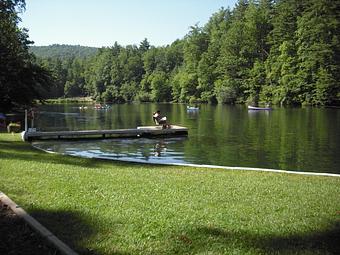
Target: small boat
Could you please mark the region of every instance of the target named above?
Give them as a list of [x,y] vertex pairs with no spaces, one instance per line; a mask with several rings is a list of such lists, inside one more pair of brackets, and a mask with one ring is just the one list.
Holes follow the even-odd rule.
[[187,110],[190,111],[195,111],[199,110],[199,107],[197,107],[187,106]]
[[94,109],[99,110],[105,109],[109,109],[112,108],[108,105],[95,104]]
[[272,110],[272,108],[268,107],[262,107],[248,106],[248,110]]

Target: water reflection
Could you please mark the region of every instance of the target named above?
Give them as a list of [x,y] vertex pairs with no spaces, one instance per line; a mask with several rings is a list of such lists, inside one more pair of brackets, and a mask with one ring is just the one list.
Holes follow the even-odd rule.
[[152,139],[148,138],[134,138],[94,140],[72,141],[38,141],[31,143],[34,147],[48,151],[62,153],[70,155],[92,158],[117,159],[128,161],[159,163],[164,161],[172,163],[185,163],[183,151],[184,141],[188,138],[184,137],[173,137],[171,138]]
[[199,116],[199,111],[197,110],[187,110],[187,115],[189,119],[197,119]]
[[272,111],[271,109],[271,111],[265,110],[256,110],[248,109],[248,114],[251,118],[251,116],[264,115],[268,116],[271,115]]
[[49,105],[40,107],[41,114],[35,122],[38,129],[43,131],[62,130],[80,130],[133,128],[144,125],[153,125],[152,113],[158,109],[167,116],[171,123],[189,127],[188,139],[183,140],[169,139],[132,139],[70,142],[56,142],[52,141],[40,142],[39,145],[51,150],[76,155],[106,158],[115,158],[139,161],[170,162],[179,162],[228,166],[271,168],[289,170],[324,172],[340,173],[340,110],[336,109],[304,108],[276,108],[272,111],[249,111],[246,106],[201,105],[198,112],[188,112],[185,104],[125,104],[123,105],[114,105],[109,109],[97,110],[92,107],[80,110],[78,105]]
[[166,144],[165,140],[161,139],[154,145],[154,154],[156,157],[160,157],[162,152],[166,152]]

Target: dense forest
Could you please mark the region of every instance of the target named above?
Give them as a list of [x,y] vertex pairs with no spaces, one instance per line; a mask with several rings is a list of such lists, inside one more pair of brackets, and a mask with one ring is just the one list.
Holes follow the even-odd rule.
[[48,98],[83,96],[90,96],[99,101],[118,103],[134,101],[152,102],[221,103],[227,104],[242,103],[256,104],[267,103],[286,105],[340,105],[340,2],[331,0],[240,0],[232,10],[222,8],[213,14],[204,26],[193,25],[185,36],[168,45],[155,47],[146,39],[135,45],[123,46],[114,41],[112,47],[105,47],[98,49],[78,49],[74,55],[68,52],[73,48],[67,45],[56,45],[42,49],[32,48],[31,51],[38,52],[35,63],[50,72],[54,81],[50,90],[44,96]]
[[87,57],[39,58],[39,63],[51,70],[56,81],[49,97],[91,96],[100,101],[112,102],[147,101],[242,103],[304,104],[319,105],[339,104],[340,97],[340,2],[329,0],[282,0],[276,1],[266,0],[252,1],[240,0],[233,10],[222,8],[212,15],[209,21],[202,27],[195,24],[184,38],[162,47],[152,47],[146,38],[138,45],[129,45],[124,47],[115,42],[112,47],[99,49],[95,55]]

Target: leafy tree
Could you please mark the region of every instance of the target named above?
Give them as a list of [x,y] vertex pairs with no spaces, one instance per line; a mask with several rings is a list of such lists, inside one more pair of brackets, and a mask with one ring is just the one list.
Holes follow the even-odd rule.
[[184,41],[182,40],[175,40],[171,45],[166,47],[165,50],[166,66],[166,70],[163,71],[169,72],[173,72],[171,71],[175,70],[183,65],[183,53]]
[[81,89],[78,84],[74,81],[68,81],[65,83],[64,90],[64,95],[67,97],[72,97],[79,96],[81,93]]
[[296,75],[297,71],[297,63],[296,56],[294,53],[294,47],[291,43],[287,42],[283,42],[280,48],[280,54],[278,58],[278,61],[280,68],[279,88],[276,99],[278,99],[281,104],[298,104],[300,101],[301,87]]
[[200,27],[196,24],[195,26],[192,26],[190,31],[184,39],[183,50],[183,65],[184,69],[182,69],[183,72],[179,73],[177,77],[174,75],[174,79],[178,82],[180,88],[180,94],[175,90],[172,91],[175,93],[175,98],[177,101],[186,102],[192,97],[199,98],[200,93],[197,89],[198,85],[198,80],[197,69],[203,53],[207,50],[208,46],[208,34]]
[[34,100],[38,99],[42,100],[48,88],[51,84],[51,78],[48,71],[35,63],[34,58],[28,51],[28,47],[32,42],[28,40],[27,30],[18,28],[18,23],[21,21],[16,13],[24,11],[25,7],[25,0],[2,0],[0,4],[0,111],[7,111],[14,108],[26,107],[34,104]]
[[106,88],[113,85],[111,81],[111,70],[112,66],[111,64],[112,60],[112,56],[109,50],[102,48],[104,49],[100,49],[95,61],[93,63],[92,71],[92,75],[94,76],[92,81],[94,86],[94,97],[99,99],[102,97],[102,93],[106,90]]
[[[298,98],[291,100],[289,95],[292,88],[292,81],[297,78],[296,75],[297,62],[296,58],[297,52],[296,40],[297,20],[302,13],[304,1],[294,0],[283,0],[278,2],[273,6],[271,23],[272,25],[272,29],[269,34],[268,39],[268,43],[270,47],[270,53],[265,63],[266,67],[267,84],[265,93],[267,96],[272,95],[272,101],[275,103],[283,103],[287,104],[294,101]],[[296,95],[296,93],[292,93],[292,95]],[[286,75],[288,77],[282,77]]]
[[265,69],[264,63],[260,61],[256,60],[253,67],[252,70],[251,68],[249,82],[247,94],[249,95],[248,100],[248,102],[254,105],[258,104],[260,99],[260,95],[262,88],[265,84],[266,80]]
[[138,86],[136,83],[137,82],[132,81],[131,83],[125,83],[121,86],[120,91],[121,97],[122,97],[124,101],[129,102],[133,101],[137,94]]
[[[245,15],[248,5],[248,1],[239,1],[233,12],[233,18],[229,28],[224,35],[222,39],[221,49],[221,53],[218,59],[217,71],[219,77],[215,82],[215,92],[217,93],[222,90],[222,86],[228,86],[233,92],[232,94],[236,93],[237,97],[241,97],[245,88],[248,77],[249,67],[252,66],[252,61],[248,58],[252,53],[248,46],[249,37],[246,32],[245,19]],[[230,100],[224,100],[218,99],[219,102],[226,102]]]
[[[304,96],[307,103],[323,105],[332,103],[333,101],[338,100],[337,95],[340,91],[338,83],[340,76],[340,56],[339,58],[340,48],[339,44],[340,42],[340,5],[338,1],[320,0],[310,0],[306,6],[301,16],[298,20],[297,27],[297,45],[298,47],[297,54],[299,62],[299,70],[298,74],[304,90],[302,96]],[[308,102],[309,97],[312,102]]]
[[209,38],[209,43],[208,48],[201,56],[198,66],[197,70],[198,78],[198,89],[201,95],[200,96],[201,101],[206,102],[215,102],[215,97],[213,91],[215,82],[218,78],[217,66],[217,62],[220,56],[220,50],[224,33],[228,30],[231,22],[231,13],[229,9],[225,9],[221,8],[219,11],[212,15],[212,16],[204,28],[204,31],[208,34]]
[[168,79],[166,73],[162,71],[157,71],[159,72],[154,72],[151,79],[151,94],[153,101],[160,102],[166,101],[170,101],[171,97],[171,88],[169,85]]
[[123,98],[121,96],[117,87],[111,85],[106,88],[106,89],[102,94],[101,98],[105,101],[103,102],[112,103],[119,103],[123,102]]
[[58,58],[38,58],[36,61],[38,65],[39,65],[48,70],[51,74],[53,79],[53,83],[50,89],[46,95],[44,95],[48,98],[56,98],[64,96],[64,87],[67,80],[67,68],[64,66],[62,61]]
[[236,102],[238,93],[238,90],[231,80],[217,80],[215,84],[215,93],[217,100],[220,104],[233,104]]
[[208,38],[207,34],[203,31],[203,29],[196,24],[195,26],[191,26],[191,28],[190,32],[186,35],[185,39],[186,39],[184,46],[183,52],[184,54],[184,60],[187,71],[192,73],[196,72],[196,69],[201,58],[202,53],[206,51],[208,46]]
[[318,70],[316,82],[315,87],[315,93],[313,96],[313,103],[316,104],[322,105],[327,104],[331,105],[334,102],[336,102],[340,100],[340,90],[338,81],[335,78],[326,68],[322,67],[321,66]]

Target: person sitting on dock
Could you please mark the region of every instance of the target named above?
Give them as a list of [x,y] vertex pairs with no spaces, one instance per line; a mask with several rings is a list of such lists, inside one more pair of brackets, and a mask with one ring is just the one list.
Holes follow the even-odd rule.
[[162,127],[163,129],[170,128],[170,126],[167,122],[167,118],[162,116],[160,110],[159,110],[153,113],[153,119],[157,126],[158,125],[162,125]]

